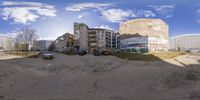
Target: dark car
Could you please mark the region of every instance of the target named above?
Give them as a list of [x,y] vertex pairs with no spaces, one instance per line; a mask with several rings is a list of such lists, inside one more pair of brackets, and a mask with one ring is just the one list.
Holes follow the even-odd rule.
[[100,56],[101,54],[102,53],[98,50],[94,50],[94,52],[93,50],[94,56]]
[[54,58],[54,54],[52,52],[48,51],[42,51],[41,53],[43,58],[46,59],[53,59]]
[[77,53],[81,56],[86,55],[87,54],[86,50],[81,50]]
[[100,53],[103,55],[110,55],[110,52],[108,50],[104,50]]

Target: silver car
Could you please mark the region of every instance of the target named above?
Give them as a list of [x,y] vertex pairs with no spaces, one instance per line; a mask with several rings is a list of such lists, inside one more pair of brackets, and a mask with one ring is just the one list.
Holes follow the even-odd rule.
[[54,54],[52,52],[48,51],[43,51],[42,54],[43,58],[46,59],[53,59],[54,58]]

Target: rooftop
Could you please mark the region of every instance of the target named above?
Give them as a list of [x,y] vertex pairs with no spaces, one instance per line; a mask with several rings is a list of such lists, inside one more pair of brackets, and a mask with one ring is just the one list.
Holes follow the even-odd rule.
[[191,34],[185,34],[172,37],[169,39],[173,39],[179,37],[192,36],[200,36],[200,33],[193,33]]

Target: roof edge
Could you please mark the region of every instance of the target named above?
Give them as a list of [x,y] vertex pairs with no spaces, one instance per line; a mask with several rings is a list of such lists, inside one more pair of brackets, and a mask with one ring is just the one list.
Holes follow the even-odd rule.
[[196,35],[200,36],[200,33],[194,33],[190,34],[185,34],[172,37],[169,39],[173,39],[178,37],[191,36]]
[[11,37],[13,38],[13,36],[6,34],[0,34],[0,36]]

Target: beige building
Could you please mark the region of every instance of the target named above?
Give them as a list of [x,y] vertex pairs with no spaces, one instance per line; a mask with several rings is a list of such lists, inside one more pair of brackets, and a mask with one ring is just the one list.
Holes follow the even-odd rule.
[[168,26],[165,22],[160,19],[152,19],[147,18],[143,19],[136,19],[124,22],[120,24],[119,32],[121,35],[126,34],[134,34],[138,33],[143,36],[154,37],[158,38],[162,38],[168,40],[168,36],[169,30]]
[[72,49],[72,48],[74,44],[74,35],[73,35],[69,33],[65,33],[65,34],[59,37],[53,42],[55,46],[55,51],[61,52],[65,52],[67,50]]
[[118,33],[111,30],[98,28],[89,28],[86,24],[80,23],[74,23],[74,29],[75,43],[75,47],[79,48],[77,49],[85,50],[89,52],[93,52],[93,50],[98,49],[116,49],[120,47],[119,44],[119,35]]
[[[153,19],[147,18],[143,18],[141,19],[135,19],[121,23],[120,25],[119,32],[122,36],[123,39],[121,41],[121,47],[123,47],[123,49],[134,49],[133,51],[137,48],[138,50],[138,47],[148,49],[148,51],[157,51],[168,50],[168,36],[169,30],[168,26],[165,22],[160,19]],[[125,38],[123,37],[124,35],[125,37]]]
[[9,51],[13,49],[13,39],[14,41],[13,37],[12,37],[8,35],[0,34],[0,51]]
[[74,35],[75,43],[75,47],[78,47],[78,50],[80,48],[84,50],[88,50],[88,32],[89,28],[86,24],[82,23],[74,23]]

